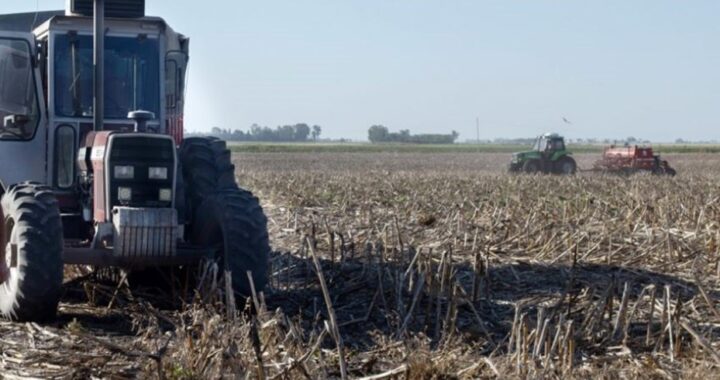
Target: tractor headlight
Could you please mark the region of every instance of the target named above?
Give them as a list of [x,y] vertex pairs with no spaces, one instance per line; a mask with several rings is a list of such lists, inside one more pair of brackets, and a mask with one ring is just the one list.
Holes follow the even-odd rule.
[[165,202],[171,202],[172,200],[172,190],[168,188],[164,188],[159,190],[159,200]]
[[133,179],[134,177],[134,167],[132,166],[123,166],[117,165],[119,166],[114,166],[114,178],[117,179]]
[[167,180],[168,176],[168,171],[167,167],[149,167],[148,176],[150,179],[159,180]]
[[118,200],[121,201],[131,201],[132,199],[132,192],[131,188],[127,187],[119,187],[118,190]]

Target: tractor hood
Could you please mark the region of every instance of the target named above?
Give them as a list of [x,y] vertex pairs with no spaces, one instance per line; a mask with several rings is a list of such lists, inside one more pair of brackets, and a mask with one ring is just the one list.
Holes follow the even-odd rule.
[[539,152],[535,151],[523,151],[521,152],[516,152],[512,154],[512,162],[518,162],[523,161],[529,158],[535,158],[539,156]]
[[96,222],[105,223],[113,220],[112,211],[114,207],[157,208],[174,208],[175,180],[177,176],[177,160],[174,140],[170,135],[142,133],[125,133],[114,131],[101,131],[99,132],[90,132],[85,139],[85,145],[79,149],[77,164],[82,176],[92,175],[94,179],[92,192],[94,203],[93,217]]

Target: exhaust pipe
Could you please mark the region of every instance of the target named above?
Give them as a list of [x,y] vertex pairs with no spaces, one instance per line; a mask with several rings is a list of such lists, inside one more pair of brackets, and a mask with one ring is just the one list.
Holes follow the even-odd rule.
[[94,0],[94,21],[93,44],[94,57],[93,60],[94,66],[93,79],[94,83],[93,94],[94,131],[99,131],[103,130],[104,116],[104,45],[105,29],[104,25],[105,7],[105,0]]

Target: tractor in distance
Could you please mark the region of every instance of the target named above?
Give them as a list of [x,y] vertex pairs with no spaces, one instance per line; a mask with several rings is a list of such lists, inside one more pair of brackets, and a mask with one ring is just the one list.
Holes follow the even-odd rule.
[[509,167],[509,171],[514,173],[521,172],[532,174],[537,173],[550,173],[568,175],[574,174],[578,168],[575,161],[571,156],[572,153],[566,149],[564,138],[556,133],[547,133],[537,137],[533,146],[532,150],[513,153]]
[[0,231],[0,315],[14,320],[37,321],[54,317],[60,299],[64,264],[120,268],[134,274],[163,275],[179,270],[193,271],[203,266],[231,278],[232,293],[247,297],[253,285],[258,292],[266,285],[270,249],[265,215],[256,197],[236,184],[233,165],[225,141],[209,138],[183,138],[184,90],[190,40],[172,29],[162,18],[145,16],[145,0],[68,0],[64,11],[0,15]]

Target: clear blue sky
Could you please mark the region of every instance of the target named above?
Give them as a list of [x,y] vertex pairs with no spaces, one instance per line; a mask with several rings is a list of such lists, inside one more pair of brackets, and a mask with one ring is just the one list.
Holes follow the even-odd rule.
[[[420,0],[324,0],[320,1],[172,0],[146,0],[149,14],[163,16],[175,29],[191,36],[191,62],[186,125],[191,131],[208,130],[213,126],[247,129],[252,123],[272,126],[300,122],[322,125],[324,137],[366,138],[367,127],[375,123],[416,132],[460,132],[462,140],[475,138],[475,118],[479,116],[482,138],[528,136],[553,129],[572,137],[640,137],[664,142],[680,137],[688,139],[720,139],[720,1],[616,0],[593,1],[565,0],[430,1]],[[1,0],[0,13],[35,11],[36,0]],[[40,9],[63,9],[65,0],[39,0]],[[561,122],[565,116],[573,125]]]

